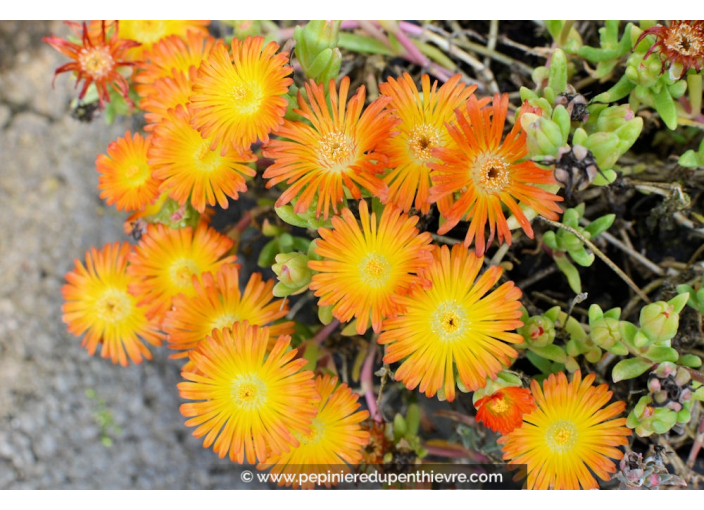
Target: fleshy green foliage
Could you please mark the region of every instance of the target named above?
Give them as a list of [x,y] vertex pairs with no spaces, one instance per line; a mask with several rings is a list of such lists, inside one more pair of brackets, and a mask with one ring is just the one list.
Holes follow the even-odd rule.
[[341,21],[334,21],[312,20],[303,27],[299,26],[295,27],[294,38],[296,42],[296,56],[307,78],[326,85],[330,80],[338,77],[342,59],[338,44]]
[[[582,241],[574,234],[559,228],[557,232],[549,231],[544,234],[543,241],[547,246],[553,250],[553,257],[558,267],[565,275],[572,290],[577,294],[582,293],[582,285],[578,270],[570,261],[567,255],[575,262],[584,267],[590,267],[594,260],[594,254],[587,251]],[[586,227],[580,226],[579,221],[584,211],[584,203],[574,208],[568,209],[563,215],[563,223],[579,232],[587,239],[592,240],[607,230],[612,224],[615,218],[613,214],[606,215],[599,218]]]

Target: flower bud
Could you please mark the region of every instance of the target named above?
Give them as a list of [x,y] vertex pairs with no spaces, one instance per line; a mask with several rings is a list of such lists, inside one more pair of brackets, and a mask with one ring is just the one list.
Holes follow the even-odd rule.
[[673,305],[661,301],[647,305],[641,310],[640,319],[640,323],[641,329],[651,342],[671,340],[677,332],[679,324],[679,316],[675,311]]
[[658,378],[656,377],[652,377],[648,382],[648,389],[650,393],[656,393],[660,391],[661,389],[661,384]]
[[554,322],[545,316],[534,316],[529,318],[524,326],[518,329],[519,334],[522,334],[528,344],[535,347],[543,347],[550,344],[554,341],[555,335]]
[[591,327],[591,337],[594,342],[601,347],[608,349],[612,347],[621,340],[621,335],[619,329],[619,321],[613,318],[605,317],[600,320],[597,320]]
[[312,273],[308,266],[308,258],[305,254],[297,252],[290,252],[292,253],[278,254],[275,258],[276,262],[271,268],[276,274],[280,282],[275,288],[274,294],[281,297],[297,293],[307,289],[312,277]]

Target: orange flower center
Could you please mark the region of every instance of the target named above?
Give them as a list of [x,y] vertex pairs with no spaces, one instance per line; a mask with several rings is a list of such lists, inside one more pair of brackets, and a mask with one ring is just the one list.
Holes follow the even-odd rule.
[[114,60],[107,46],[99,46],[97,47],[88,47],[81,49],[78,58],[82,71],[89,75],[95,80],[99,80],[106,77],[113,69],[115,64]]
[[235,378],[232,383],[232,388],[231,395],[235,405],[244,410],[255,410],[265,405],[267,400],[268,391],[265,383],[255,374],[244,374]]
[[463,336],[468,324],[465,310],[454,301],[442,303],[435,311],[431,317],[431,329],[442,341],[454,341]]
[[343,132],[337,131],[333,131],[324,135],[319,141],[317,152],[321,165],[330,169],[339,170],[346,167],[352,153],[352,145],[347,137]]
[[175,286],[182,288],[189,288],[192,284],[192,275],[199,273],[199,268],[196,262],[190,259],[181,259],[176,261],[171,265],[170,274],[171,279]]
[[547,428],[545,434],[546,445],[555,453],[567,453],[571,451],[577,442],[578,434],[577,428],[575,426],[571,421],[561,420],[554,423]]
[[509,406],[502,396],[501,398],[497,398],[493,400],[488,404],[491,410],[496,414],[504,414],[509,408]]
[[494,156],[489,154],[483,154],[476,159],[473,170],[473,176],[476,183],[480,188],[486,192],[501,192],[509,183],[509,168],[510,164],[503,158]]
[[126,318],[132,311],[132,302],[128,293],[123,290],[115,288],[110,288],[105,290],[101,296],[97,300],[95,304],[95,313],[100,319],[106,322],[115,324]]
[[701,37],[691,25],[683,23],[674,28],[671,28],[665,43],[668,48],[683,55],[690,56],[696,56],[701,54],[703,47]]
[[370,287],[377,288],[383,287],[388,281],[390,276],[391,266],[387,258],[377,253],[369,253],[363,260],[359,267],[361,281],[366,285]]
[[239,82],[232,87],[231,94],[231,98],[233,107],[238,113],[250,116],[259,112],[263,95],[258,83],[254,82],[249,83]]
[[419,161],[427,161],[432,158],[431,153],[432,148],[437,147],[440,142],[440,136],[436,128],[427,124],[423,124],[414,128],[409,135],[409,144],[411,152]]

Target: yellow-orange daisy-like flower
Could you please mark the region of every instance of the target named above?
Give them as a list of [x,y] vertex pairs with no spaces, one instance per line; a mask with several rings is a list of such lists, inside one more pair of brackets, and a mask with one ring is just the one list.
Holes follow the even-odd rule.
[[106,25],[102,22],[95,34],[91,34],[84,22],[81,30],[81,25],[71,22],[65,22],[81,40],[81,44],[74,43],[54,36],[42,39],[67,57],[74,61],[55,69],[55,77],[64,72],[76,72],[76,88],[83,79],[83,85],[79,94],[79,99],[83,98],[91,84],[95,84],[98,92],[99,102],[101,108],[110,101],[108,84],[126,100],[127,104],[133,104],[128,94],[129,90],[129,84],[123,75],[117,70],[121,67],[136,65],[128,55],[130,49],[138,45],[124,37],[118,39],[118,27],[116,23],[110,39],[106,38]]
[[158,80],[167,77],[172,77],[177,73],[182,73],[188,78],[191,72],[197,70],[204,59],[207,58],[216,42],[215,38],[199,31],[189,31],[185,38],[175,35],[164,38],[155,43],[151,50],[145,52],[144,60],[134,78],[136,90],[141,97],[151,96],[155,93],[154,85]]
[[124,137],[110,143],[107,149],[107,155],[98,155],[96,162],[96,170],[100,173],[98,189],[101,190],[100,198],[105,199],[108,205],[114,205],[119,210],[134,211],[142,209],[155,201],[159,194],[159,188],[161,181],[153,176],[152,169],[147,160],[148,151],[151,145],[151,136],[143,137],[138,133],[132,134],[128,131]]
[[[285,316],[288,312],[288,307],[274,297],[272,291],[275,281],[271,280],[264,282],[260,273],[252,273],[243,293],[239,287],[239,272],[235,266],[229,265],[222,268],[215,277],[209,273],[204,274],[202,282],[194,282],[195,294],[191,297],[180,295],[173,299],[173,309],[167,313],[162,325],[164,332],[168,334],[169,349],[181,351],[172,355],[171,358],[183,358],[215,329],[232,327],[233,323],[247,320],[251,325],[264,326]],[[294,322],[289,321],[284,323],[268,326],[271,346],[279,336],[293,333]],[[193,363],[189,362],[182,370],[192,371]]]
[[[431,164],[433,186],[430,191],[430,200],[433,202],[458,192],[462,194],[443,215],[448,219],[437,232],[442,234],[448,232],[466,216],[471,218],[464,245],[469,247],[474,239],[477,254],[483,254],[497,232],[499,242],[511,243],[511,233],[502,208],[502,203],[512,212],[527,235],[533,238],[533,230],[527,217],[519,207],[519,203],[526,205],[547,218],[556,220],[561,210],[557,203],[563,199],[535,185],[555,183],[552,171],[542,169],[531,161],[521,161],[528,153],[525,133],[518,121],[502,143],[502,138],[508,105],[508,95],[500,96],[496,93],[491,107],[481,108],[480,103],[473,95],[466,104],[467,117],[461,110],[456,112],[457,125],[447,127],[451,136],[457,145],[458,149],[439,147],[433,150],[433,155],[441,161]],[[489,240],[485,242],[485,229],[488,222],[490,231]]]
[[498,281],[502,273],[501,267],[493,266],[478,277],[484,259],[456,244],[451,251],[445,246],[434,249],[432,265],[422,274],[432,283],[431,288],[419,290],[398,300],[399,305],[406,310],[399,317],[386,319],[378,343],[387,346],[384,362],[391,363],[403,360],[395,375],[396,380],[403,381],[409,390],[417,387],[430,398],[441,389],[449,402],[455,398],[455,373],[466,389],[473,391],[485,387],[487,377],[492,379],[519,354],[508,344],[523,342],[521,335],[510,331],[522,326],[520,306],[521,291],[511,282],[506,282],[494,291],[487,294]]
[[[297,475],[327,474],[332,473],[350,472],[349,465],[358,465],[362,459],[362,450],[369,441],[369,432],[363,430],[360,423],[369,417],[368,411],[357,411],[360,406],[357,395],[345,384],[337,385],[338,379],[327,374],[316,378],[316,390],[322,400],[317,404],[318,412],[312,422],[310,434],[295,434],[299,444],[288,452],[269,457],[258,469],[262,470],[271,467],[271,474]],[[278,485],[304,489],[315,489],[315,482],[309,481],[301,484],[297,477],[292,483],[282,478]],[[337,483],[326,482],[325,486],[329,488]]]
[[143,358],[151,359],[151,355],[142,340],[156,346],[161,345],[161,336],[157,328],[147,320],[144,309],[137,306],[137,301],[128,291],[128,285],[131,280],[126,271],[128,255],[131,249],[129,243],[116,243],[106,245],[100,250],[93,248],[87,253],[85,266],[79,261],[75,260],[75,269],[66,275],[67,284],[63,286],[62,292],[65,302],[62,308],[64,321],[71,333],[77,336],[85,334],[82,343],[92,357],[98,345],[102,345],[101,354],[103,358],[111,358],[112,362],[127,366],[129,358],[133,363],[140,364]]
[[318,231],[323,239],[318,240],[315,252],[325,260],[319,261],[309,261],[309,267],[319,273],[313,276],[310,287],[320,299],[319,306],[334,305],[332,315],[342,322],[357,318],[356,331],[362,335],[367,329],[370,321],[375,332],[380,332],[383,318],[395,315],[398,310],[398,299],[416,286],[428,286],[428,281],[418,274],[431,263],[431,238],[429,232],[420,233],[415,227],[419,217],[403,214],[394,206],[386,206],[377,225],[376,213],[369,214],[366,202],[361,200],[359,208],[360,223],[348,208],[343,209],[341,217],[337,216],[332,218],[333,229],[322,228]]
[[670,65],[670,78],[675,79],[681,79],[692,67],[699,73],[704,66],[704,20],[672,20],[669,27],[658,25],[644,30],[637,41],[636,46],[647,36],[652,34],[655,38],[655,42],[645,54],[644,60],[648,58],[653,51],[659,53],[662,61],[662,73]]
[[380,93],[393,99],[388,106],[401,120],[398,135],[385,138],[379,150],[389,156],[388,168],[390,169],[383,180],[389,185],[389,201],[400,207],[404,212],[408,212],[413,205],[415,196],[415,208],[426,215],[430,209],[429,192],[431,184],[429,162],[436,161],[431,154],[434,147],[457,147],[448,132],[446,124],[454,119],[454,111],[464,105],[477,87],[462,84],[460,75],[456,75],[445,83],[438,89],[436,80],[431,87],[429,75],[423,75],[421,79],[421,91],[419,91],[410,75],[404,72],[403,77],[397,80],[391,76],[386,83],[379,84]]
[[514,387],[504,387],[478,400],[475,404],[477,411],[477,421],[483,423],[487,428],[505,435],[523,424],[523,415],[531,412],[536,408],[533,397],[529,389]]
[[356,199],[362,199],[360,185],[376,196],[386,200],[388,188],[378,176],[385,169],[388,158],[376,149],[380,142],[392,136],[392,131],[398,120],[383,108],[391,99],[387,97],[375,101],[364,110],[365,90],[362,85],[348,103],[349,77],[343,77],[338,95],[333,79],[328,86],[329,108],[323,84],[317,85],[313,82],[305,85],[308,101],[299,93],[298,102],[300,109],[294,111],[311,123],[286,121],[277,133],[282,139],[271,141],[263,151],[264,156],[274,159],[274,163],[264,172],[268,188],[285,181],[289,186],[275,204],[280,207],[298,198],[293,210],[297,213],[304,213],[317,197],[316,218],[322,214],[327,220],[331,208],[335,214],[345,197],[344,188]]
[[174,35],[182,38],[186,38],[189,32],[194,32],[204,35],[208,35],[208,26],[211,22],[207,20],[120,20],[119,24],[122,38],[131,40],[140,44],[131,50],[129,54],[131,60],[145,60],[145,55],[157,42],[166,37]]
[[191,68],[190,75],[176,70],[173,75],[161,78],[155,81],[153,85],[153,91],[146,97],[141,100],[139,107],[145,111],[145,120],[147,124],[144,129],[147,131],[153,131],[158,124],[166,117],[169,110],[173,110],[180,105],[185,108],[189,102],[189,98],[192,92],[192,79],[196,74],[195,68]]
[[504,459],[513,464],[527,464],[527,488],[542,490],[551,488],[573,490],[599,488],[589,469],[605,482],[610,479],[609,473],[616,473],[616,466],[609,458],[620,460],[624,453],[615,447],[627,444],[632,431],[625,427],[626,418],[611,419],[624,412],[625,402],[618,401],[604,408],[613,395],[606,384],[592,386],[596,375],[590,373],[582,381],[581,372],[577,370],[570,384],[562,371],[556,377],[553,373],[544,381],[542,389],[536,381],[530,382],[537,409],[523,417],[523,425],[507,435],[499,439],[498,443],[503,445]]
[[243,42],[234,37],[232,41],[232,57],[223,45],[216,45],[201,66],[194,84],[191,105],[193,112],[192,124],[201,132],[204,138],[212,139],[212,150],[221,145],[223,155],[231,146],[237,149],[247,148],[258,139],[266,143],[269,139],[269,134],[281,126],[288,104],[285,94],[293,81],[289,76],[293,70],[288,64],[288,56],[283,53],[276,53],[279,47],[274,41],[264,46],[264,37],[248,37]]
[[182,376],[189,382],[179,383],[180,397],[198,402],[183,404],[180,409],[184,416],[190,418],[185,425],[199,427],[192,433],[196,438],[206,435],[203,445],[207,448],[212,446],[222,459],[229,451],[229,458],[237,463],[264,461],[269,453],[276,455],[287,452],[293,447],[300,446],[296,435],[305,436],[311,433],[311,424],[317,412],[316,403],[321,399],[315,389],[312,371],[301,371],[307,360],[295,358],[297,349],[289,349],[291,337],[281,336],[267,356],[268,329],[237,322],[231,329],[215,330],[190,355],[199,373],[183,372]]
[[247,191],[244,176],[255,176],[255,170],[243,164],[255,161],[256,157],[248,150],[241,152],[227,146],[224,151],[211,150],[211,140],[202,138],[199,132],[190,125],[190,116],[181,104],[174,110],[168,111],[165,118],[155,127],[152,147],[149,153],[149,163],[154,167],[154,177],[162,180],[160,191],[166,192],[180,204],[185,204],[188,199],[197,211],[204,212],[206,205],[219,205],[223,208],[228,208],[228,197],[237,200],[240,192]]
[[171,229],[161,224],[149,225],[146,233],[130,255],[128,273],[134,280],[129,287],[130,292],[139,299],[139,305],[147,307],[147,317],[159,324],[172,305],[172,299],[180,293],[192,297],[195,293],[193,282],[194,275],[201,282],[203,273],[216,273],[223,265],[233,263],[236,259],[235,255],[224,256],[233,246],[234,241],[201,223],[194,231],[191,227],[179,229]]

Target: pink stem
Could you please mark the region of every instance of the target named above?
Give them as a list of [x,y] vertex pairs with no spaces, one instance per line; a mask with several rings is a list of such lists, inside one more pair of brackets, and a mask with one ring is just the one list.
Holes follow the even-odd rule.
[[333,319],[329,324],[325,326],[315,334],[316,335],[310,340],[318,345],[319,345],[340,325],[340,321],[337,319]]
[[687,466],[691,468],[694,466],[697,457],[704,443],[704,416],[702,416],[699,425],[698,430],[687,461]]
[[451,458],[468,458],[477,462],[489,462],[489,458],[477,452],[466,450],[457,450],[434,445],[423,444],[423,449],[427,450],[430,455]]
[[360,378],[368,409],[373,419],[378,422],[383,422],[383,418],[377,405],[373,389],[373,367],[376,354],[376,345],[370,344],[366,359],[365,359]]

